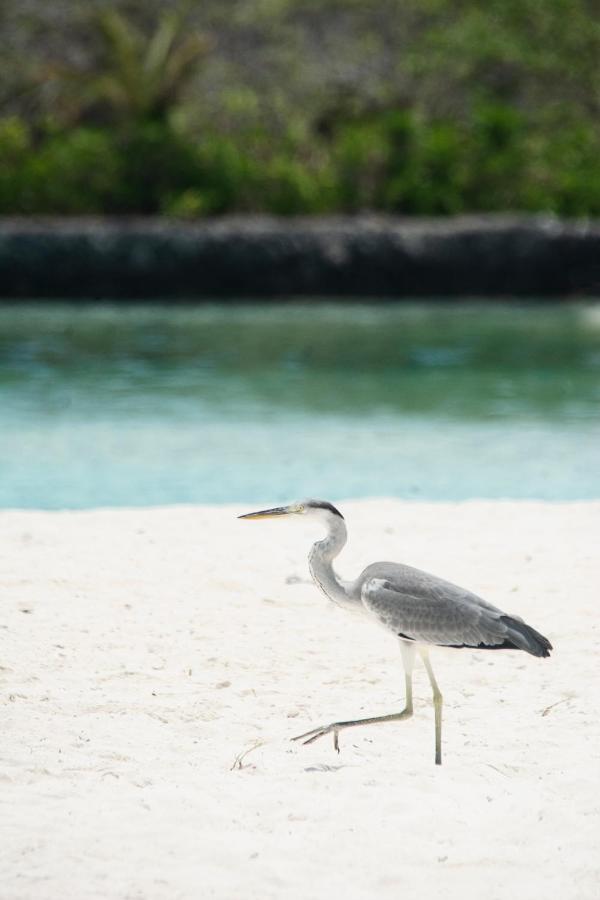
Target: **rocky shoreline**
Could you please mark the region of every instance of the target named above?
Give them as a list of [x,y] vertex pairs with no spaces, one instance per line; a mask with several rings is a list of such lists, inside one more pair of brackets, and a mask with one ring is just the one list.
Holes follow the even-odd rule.
[[7,299],[32,298],[49,299],[273,299],[302,296],[379,298],[468,297],[566,298],[600,293],[600,222],[569,222],[541,216],[473,216],[433,220],[361,216],[318,219],[281,219],[265,217],[239,217],[190,222],[160,219],[0,219],[0,297]]

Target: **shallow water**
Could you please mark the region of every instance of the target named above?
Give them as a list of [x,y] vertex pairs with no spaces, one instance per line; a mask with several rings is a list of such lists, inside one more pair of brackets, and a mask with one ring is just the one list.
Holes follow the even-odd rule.
[[600,497],[600,305],[591,302],[556,306],[404,304],[400,305],[297,304],[274,306],[0,306],[0,505],[5,507],[64,508],[192,502],[270,504],[305,496],[330,498],[388,496],[429,499],[500,498],[586,499]]

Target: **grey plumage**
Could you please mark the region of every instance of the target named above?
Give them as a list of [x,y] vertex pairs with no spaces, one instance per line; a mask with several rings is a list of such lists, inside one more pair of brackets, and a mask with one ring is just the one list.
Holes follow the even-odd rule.
[[420,643],[458,648],[497,649],[520,649],[537,656],[547,656],[552,648],[548,640],[517,617],[508,615],[473,593],[435,576],[409,566],[391,563],[376,563],[367,568],[358,579],[363,605],[386,627],[402,638]]
[[355,581],[343,581],[335,574],[332,563],[346,542],[347,534],[344,520],[340,512],[327,501],[308,500],[288,506],[248,514],[239,518],[266,518],[294,514],[311,515],[327,527],[327,536],[313,545],[309,555],[309,565],[314,581],[327,597],[341,607],[364,614],[398,637],[405,671],[406,704],[401,713],[335,723],[315,729],[295,738],[309,744],[328,733],[333,733],[335,749],[339,749],[338,736],[340,731],[351,727],[408,719],[412,714],[412,674],[416,651],[421,655],[432,687],[435,711],[435,763],[441,764],[442,697],[427,652],[430,646],[483,649],[517,649],[539,657],[549,657],[552,646],[547,639],[517,616],[508,614],[471,592],[438,577],[406,565],[388,562],[377,562],[367,567]]

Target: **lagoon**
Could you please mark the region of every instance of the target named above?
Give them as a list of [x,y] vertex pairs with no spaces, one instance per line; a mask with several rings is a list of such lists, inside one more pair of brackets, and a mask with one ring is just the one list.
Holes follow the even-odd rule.
[[591,301],[559,305],[499,303],[321,303],[317,301],[276,305],[8,304],[0,307],[0,507],[55,509],[202,503],[272,504],[310,495],[333,499],[389,496],[428,500],[487,498],[566,500],[600,498],[600,305]]

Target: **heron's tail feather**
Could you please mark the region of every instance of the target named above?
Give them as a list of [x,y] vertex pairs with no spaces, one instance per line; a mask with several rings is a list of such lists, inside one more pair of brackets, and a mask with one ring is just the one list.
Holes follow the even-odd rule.
[[538,657],[548,657],[553,648],[548,639],[518,618],[506,615],[501,615],[501,620],[507,628],[507,637],[516,647]]

